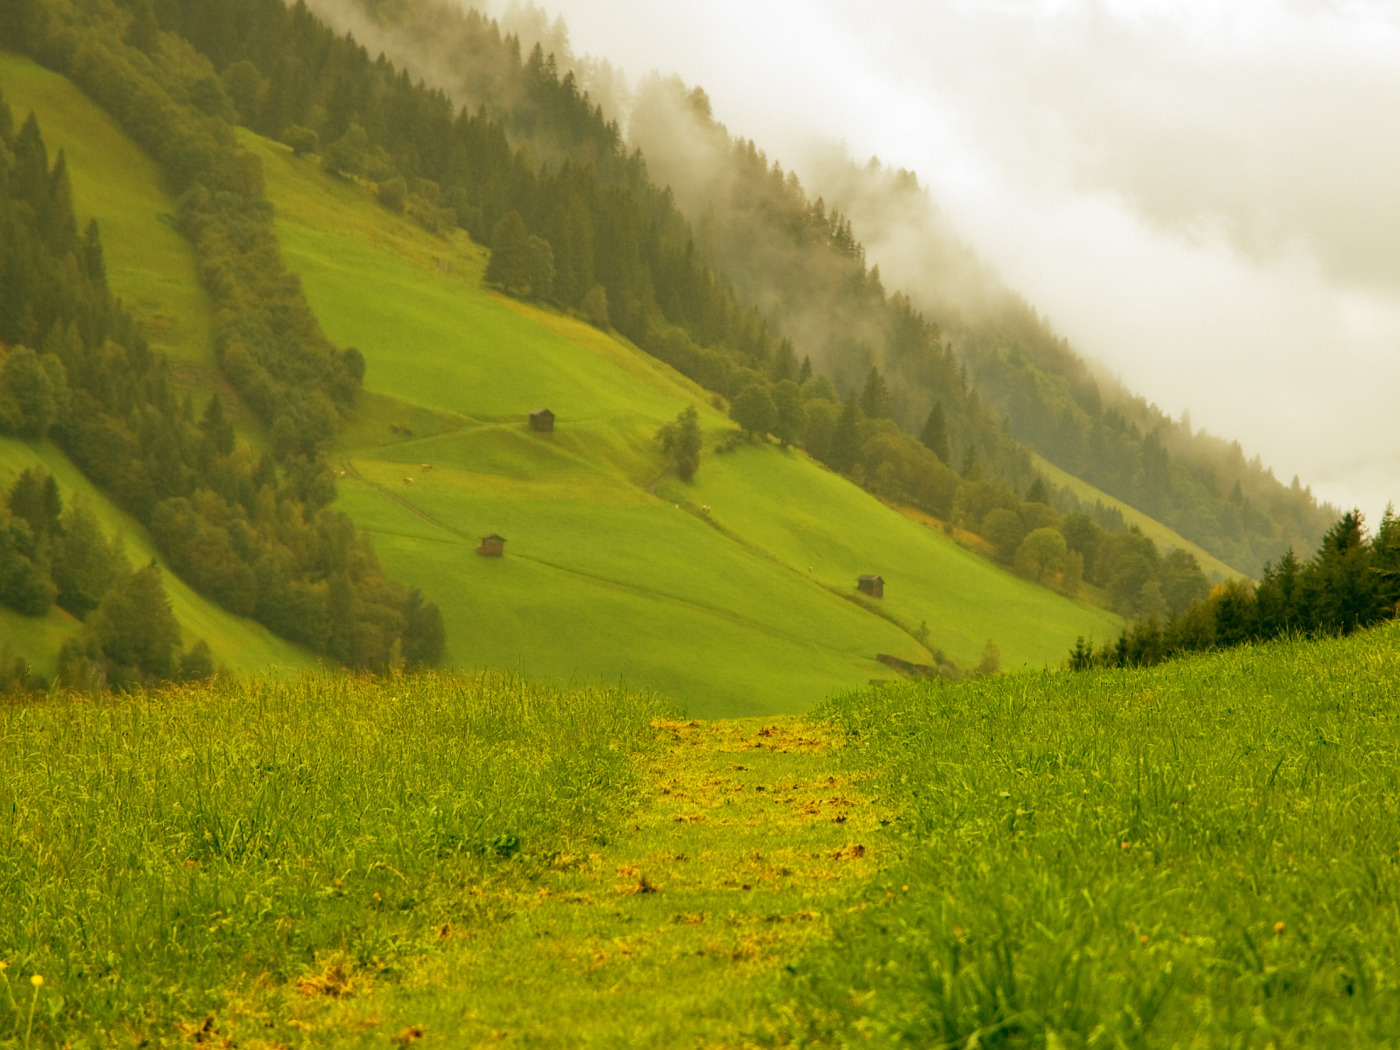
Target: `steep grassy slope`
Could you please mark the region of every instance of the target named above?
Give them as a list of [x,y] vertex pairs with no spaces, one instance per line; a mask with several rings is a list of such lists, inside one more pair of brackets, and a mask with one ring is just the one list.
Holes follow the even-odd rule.
[[[86,502],[94,511],[108,535],[120,535],[133,567],[154,559],[161,566],[165,588],[172,609],[182,628],[183,643],[188,646],[201,637],[208,643],[216,662],[234,670],[251,674],[282,673],[316,668],[314,657],[279,638],[260,625],[227,612],[197,594],[174,574],[154,547],[145,528],[114,505],[77,470],[62,452],[49,443],[35,446],[13,439],[0,438],[0,487],[8,489],[21,471],[37,464],[52,474],[59,483],[65,507],[76,500]],[[8,644],[12,655],[28,655],[40,675],[52,676],[58,649],[64,640],[80,631],[80,624],[62,610],[52,609],[48,616],[36,621],[0,606],[0,645]]]
[[[440,240],[375,204],[366,191],[249,134],[247,144],[261,153],[288,263],[300,276],[330,338],[365,353],[368,389],[396,400],[369,398],[351,431],[340,505],[373,532],[385,565],[442,606],[449,625],[449,662],[466,668],[501,663],[557,678],[603,676],[663,690],[704,715],[800,710],[834,688],[888,675],[876,652],[926,662],[929,652],[914,636],[926,621],[929,643],[963,665],[976,662],[988,637],[998,640],[1007,666],[1059,660],[1077,633],[1108,637],[1118,621],[1009,576],[831,474],[800,453],[757,445],[723,457],[706,453],[695,487],[664,479],[654,432],[689,403],[700,409],[708,446],[732,425],[709,406],[709,394],[638,350],[578,321],[492,294],[479,286],[486,253],[462,236]],[[891,596],[883,603],[855,601],[854,579],[860,572],[882,572]],[[534,435],[525,423],[528,410],[541,404],[559,414],[554,435]],[[489,531],[508,537],[505,559],[476,557],[476,539]]]
[[[173,225],[174,204],[161,187],[158,167],[124,136],[116,124],[69,81],[22,58],[0,52],[0,86],[18,121],[35,112],[51,155],[64,150],[80,224],[96,217],[102,232],[108,276],[113,289],[139,319],[152,345],[174,359],[180,379],[196,390],[207,391],[214,385],[208,298],[199,284],[193,250]],[[202,636],[209,644],[217,660],[234,669],[251,673],[316,666],[310,656],[254,623],[231,615],[194,593],[166,568],[164,583],[187,644]],[[156,556],[145,530],[95,489],[55,447],[0,438],[0,486],[8,487],[20,471],[39,462],[58,479],[66,502],[77,496],[92,505],[109,533],[120,533],[134,564]],[[58,648],[80,625],[57,609],[38,621],[0,607],[0,653],[29,656],[39,674],[52,675]]]
[[175,226],[175,205],[163,189],[159,166],[128,139],[115,120],[64,77],[40,67],[28,59],[0,52],[0,86],[18,124],[32,111],[37,117],[51,157],[64,150],[81,224],[98,218],[111,287],[140,322],[150,343],[184,368],[182,378],[196,376],[206,384],[212,352],[209,301],[199,282],[193,248]]
[[1116,508],[1128,525],[1137,527],[1157,544],[1160,550],[1181,549],[1194,555],[1202,569],[1213,582],[1243,577],[1244,574],[1209,553],[1201,547],[1183,537],[1174,530],[1130,505],[1111,496],[1087,482],[1068,473],[1038,454],[1032,454],[1036,467],[1051,483],[1068,488],[1086,503],[1101,502],[1105,507]]

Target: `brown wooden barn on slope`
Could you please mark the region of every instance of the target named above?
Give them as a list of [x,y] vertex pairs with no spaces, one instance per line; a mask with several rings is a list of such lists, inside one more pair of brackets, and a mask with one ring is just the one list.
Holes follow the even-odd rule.
[[876,598],[882,598],[884,582],[882,577],[878,575],[863,574],[858,577],[858,590],[863,593]]
[[504,538],[494,533],[481,538],[477,551],[479,555],[487,557],[503,557]]
[[529,422],[532,430],[539,433],[552,433],[555,421],[555,414],[545,406],[531,411],[529,415]]

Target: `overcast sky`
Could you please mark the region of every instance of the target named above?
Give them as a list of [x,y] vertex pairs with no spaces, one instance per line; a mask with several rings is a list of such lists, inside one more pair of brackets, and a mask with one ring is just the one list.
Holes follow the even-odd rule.
[[1387,501],[1400,493],[1400,6],[1335,0],[1211,3],[868,0],[548,0],[547,10],[565,16],[575,52],[609,59],[635,81],[652,70],[676,74],[710,93],[716,117],[801,174],[801,159],[814,140],[842,141],[852,154],[915,170],[966,240],[1070,340],[1175,417],[1189,409],[1193,424],[1239,441],[1287,482],[1295,472],[1321,496],[1341,505],[1359,504],[1374,523]]

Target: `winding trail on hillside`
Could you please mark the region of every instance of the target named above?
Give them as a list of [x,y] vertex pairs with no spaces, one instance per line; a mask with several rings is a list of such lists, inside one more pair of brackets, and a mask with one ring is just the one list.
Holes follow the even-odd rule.
[[416,1030],[424,1046],[738,1046],[774,1024],[788,969],[804,951],[827,940],[841,915],[858,907],[892,848],[887,842],[890,817],[839,760],[839,742],[825,726],[785,719],[702,722],[656,721],[656,749],[643,757],[642,787],[632,813],[615,839],[588,852],[551,858],[528,883],[494,891],[471,887],[483,911],[504,910],[502,922],[445,931],[441,950],[420,958],[403,980],[378,986],[371,998],[337,999],[284,992],[290,1022],[322,1045],[375,1044]]

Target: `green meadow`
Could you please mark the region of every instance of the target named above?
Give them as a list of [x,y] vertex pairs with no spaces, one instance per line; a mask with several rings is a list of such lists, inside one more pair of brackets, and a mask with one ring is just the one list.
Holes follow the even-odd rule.
[[0,1048],[231,1045],[247,1047],[517,1046],[1100,1047],[1388,1047],[1400,1040],[1400,715],[1400,624],[1347,639],[1277,641],[1138,671],[1014,672],[972,682],[906,684],[856,690],[829,699],[808,716],[702,722],[675,719],[663,698],[613,689],[553,690],[507,675],[234,681],[98,702],[53,698],[0,706],[0,1004]]
[[[733,428],[705,391],[625,342],[569,317],[497,295],[481,286],[486,253],[463,235],[439,239],[376,204],[366,187],[330,175],[284,148],[247,135],[243,141],[261,154],[287,263],[300,276],[328,336],[365,354],[371,402],[346,435],[340,506],[374,534],[384,564],[441,606],[448,624],[448,662],[467,669],[501,664],[558,681],[607,680],[662,691],[705,717],[801,710],[831,690],[891,677],[876,653],[929,663],[933,649],[964,666],[976,664],[988,639],[998,642],[1005,667],[1057,663],[1078,634],[1106,637],[1118,630],[1118,618],[1016,579],[795,452],[766,444],[719,456],[708,451]],[[694,486],[666,478],[654,433],[689,403],[700,410],[707,448]],[[854,577],[866,571],[885,575],[886,602],[858,600]],[[530,432],[525,415],[539,405],[552,408],[559,420],[551,436]],[[492,531],[508,538],[501,561],[475,556],[477,538]],[[425,414],[426,432],[407,422],[414,411]]]
[[[245,134],[245,143],[262,155],[284,250],[332,340],[361,348],[369,364],[368,390],[342,436],[340,506],[373,532],[385,567],[438,602],[448,619],[448,664],[462,669],[508,666],[558,683],[609,682],[662,691],[702,715],[800,711],[830,691],[892,677],[877,652],[925,664],[938,654],[963,666],[976,664],[988,639],[997,641],[1006,668],[1056,663],[1078,634],[1109,638],[1119,627],[1117,618],[1016,579],[825,470],[800,453],[755,445],[724,456],[707,453],[694,487],[665,476],[654,434],[689,403],[700,408],[708,449],[726,438],[732,426],[701,388],[630,345],[575,319],[496,295],[480,286],[488,254],[463,234],[439,239],[376,204],[366,186],[333,177],[275,145]],[[51,152],[67,156],[81,222],[96,216],[104,233],[110,282],[198,396],[220,388],[246,438],[261,437],[212,368],[208,306],[191,248],[176,229],[157,168],[71,83],[22,58],[0,55],[0,84],[17,115],[38,114]],[[167,587],[188,641],[205,636],[217,658],[236,670],[307,666],[307,657],[261,629],[220,612],[167,573]],[[83,493],[124,536],[133,558],[153,555],[143,531],[100,498],[55,450],[14,445],[5,454],[12,475],[37,454],[72,493]],[[58,644],[79,626],[60,612],[33,622],[4,612],[6,644],[50,672]],[[884,574],[888,598],[879,603],[856,596],[853,578],[864,571]],[[528,410],[545,404],[558,413],[553,435],[534,435],[523,422]],[[507,555],[500,562],[475,556],[476,539],[489,531],[507,536]]]

